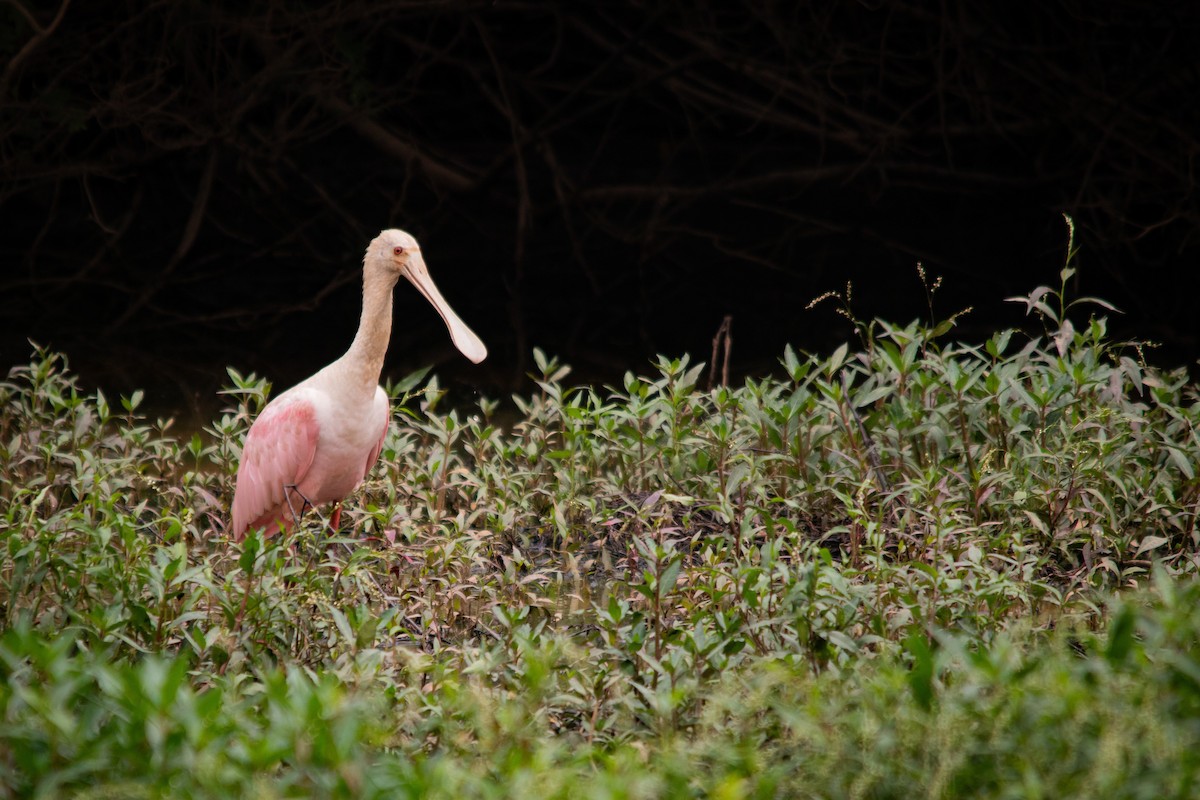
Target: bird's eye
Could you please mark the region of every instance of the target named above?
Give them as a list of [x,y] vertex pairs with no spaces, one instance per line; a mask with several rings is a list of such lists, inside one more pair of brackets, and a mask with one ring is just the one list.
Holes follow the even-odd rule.
[[398,257],[405,254],[405,248],[399,246],[393,247],[393,255]]

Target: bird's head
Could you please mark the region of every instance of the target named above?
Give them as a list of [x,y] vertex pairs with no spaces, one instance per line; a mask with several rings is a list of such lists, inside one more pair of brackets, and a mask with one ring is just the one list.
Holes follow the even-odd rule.
[[402,230],[390,229],[381,232],[369,245],[365,261],[367,266],[376,265],[393,273],[406,277],[434,307],[445,322],[455,346],[472,362],[479,363],[487,357],[487,349],[477,335],[462,321],[445,300],[429,275],[418,244],[414,237]]

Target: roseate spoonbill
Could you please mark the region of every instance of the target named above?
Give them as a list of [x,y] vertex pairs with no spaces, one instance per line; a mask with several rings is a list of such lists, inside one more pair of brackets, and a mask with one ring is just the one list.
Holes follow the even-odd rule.
[[244,443],[232,507],[232,536],[239,541],[250,528],[263,528],[266,536],[291,526],[306,507],[338,502],[332,519],[335,529],[340,516],[340,501],[359,485],[379,456],[390,418],[388,396],[378,384],[391,331],[394,287],[401,276],[407,278],[441,315],[457,348],[475,364],[487,357],[486,347],[448,305],[429,276],[417,241],[403,230],[384,230],[368,245],[363,264],[363,305],[358,330],[348,352],[322,370],[271,400],[254,421]]

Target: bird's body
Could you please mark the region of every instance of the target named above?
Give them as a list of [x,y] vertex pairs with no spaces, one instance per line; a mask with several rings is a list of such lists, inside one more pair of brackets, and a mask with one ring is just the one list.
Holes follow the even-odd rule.
[[269,535],[293,524],[306,506],[317,506],[342,500],[360,484],[380,454],[389,421],[389,405],[386,393],[378,385],[391,329],[393,288],[401,275],[409,279],[444,318],[456,346],[476,364],[486,358],[486,348],[445,302],[428,275],[416,241],[404,231],[383,231],[368,247],[363,270],[363,307],[359,328],[351,347],[343,356],[272,400],[261,412],[248,433],[239,466],[232,510],[232,535],[240,540],[250,528],[261,528]]

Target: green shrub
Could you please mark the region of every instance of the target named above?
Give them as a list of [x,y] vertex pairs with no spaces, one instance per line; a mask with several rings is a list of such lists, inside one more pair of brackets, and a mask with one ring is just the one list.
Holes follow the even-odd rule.
[[979,346],[939,343],[949,326],[859,324],[864,346],[823,358],[784,351],[781,375],[703,390],[704,365],[659,357],[650,376],[626,375],[618,387],[568,386],[569,368],[536,350],[533,394],[449,410],[442,389],[421,372],[389,388],[402,423],[391,426],[379,466],[348,505],[343,532],[331,532],[318,512],[293,534],[232,544],[223,532],[240,442],[270,387],[230,369],[229,405],[207,429],[175,436],[172,421],[142,418],[139,392],[112,407],[103,393],[82,391],[62,356],[39,348],[0,385],[0,796],[541,796],[1182,797],[1197,792],[1190,754],[1200,742],[1200,655],[1196,630],[1198,398],[1185,373],[1153,370],[1108,336],[1103,318],[1073,328],[1061,292],[1041,289],[1023,301],[1048,324],[1045,338],[1003,331]]

